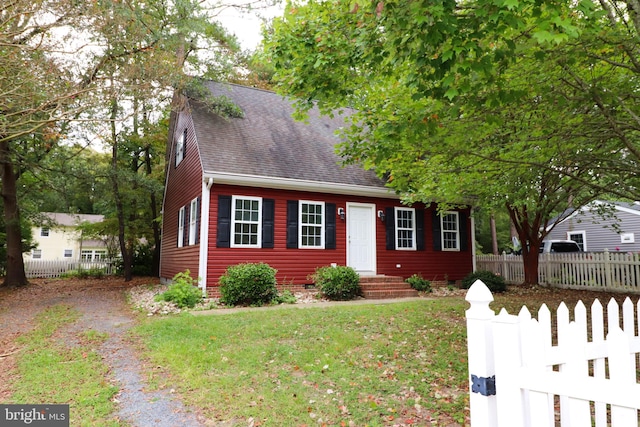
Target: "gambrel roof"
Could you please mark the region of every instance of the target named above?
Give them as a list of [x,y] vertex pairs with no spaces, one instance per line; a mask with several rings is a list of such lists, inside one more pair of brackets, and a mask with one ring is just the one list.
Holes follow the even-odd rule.
[[292,116],[294,110],[292,101],[270,91],[231,84],[208,82],[207,86],[214,96],[226,96],[244,112],[243,118],[223,118],[211,112],[201,103],[193,99],[189,100],[204,176],[223,176],[260,180],[274,184],[291,182],[339,186],[374,188],[378,191],[393,194],[376,175],[373,171],[367,171],[356,165],[342,166],[340,157],[335,153],[335,145],[340,142],[335,132],[345,124],[338,114],[333,118],[320,115],[318,109],[312,109],[306,121],[296,121]]

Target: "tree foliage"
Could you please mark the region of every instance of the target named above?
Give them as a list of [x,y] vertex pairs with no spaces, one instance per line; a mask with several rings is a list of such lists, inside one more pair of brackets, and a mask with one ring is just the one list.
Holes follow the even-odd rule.
[[550,219],[572,205],[582,205],[614,185],[618,196],[637,195],[637,156],[638,18],[633,2],[551,1],[438,1],[433,2],[343,1],[289,3],[281,20],[277,20],[267,44],[280,90],[297,98],[300,111],[316,105],[329,114],[349,107],[350,126],[342,133],[345,140],[340,150],[347,160],[375,170],[408,201],[437,201],[443,204],[477,204],[492,210],[505,206],[524,246],[526,282],[537,282],[537,253],[540,242],[548,230]]

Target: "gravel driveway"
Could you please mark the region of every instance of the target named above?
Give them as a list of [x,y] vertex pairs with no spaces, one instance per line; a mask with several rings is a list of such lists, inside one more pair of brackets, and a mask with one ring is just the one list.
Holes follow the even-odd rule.
[[[17,337],[33,328],[35,316],[47,307],[59,304],[67,304],[76,308],[82,314],[79,319],[55,336],[71,345],[77,341],[78,334],[89,329],[109,334],[99,350],[105,364],[110,367],[110,381],[117,385],[120,391],[116,398],[118,413],[114,415],[126,425],[139,426],[200,426],[209,425],[191,409],[184,406],[171,390],[146,391],[145,367],[132,345],[126,338],[126,333],[136,322],[136,318],[125,300],[125,291],[131,287],[143,284],[158,283],[158,279],[142,278],[127,284],[120,279],[70,280],[34,280],[32,285],[21,289],[0,289],[0,402],[7,401],[11,394],[7,384],[15,368],[15,358],[19,349],[15,343]],[[47,402],[29,402],[34,403],[51,403]]]

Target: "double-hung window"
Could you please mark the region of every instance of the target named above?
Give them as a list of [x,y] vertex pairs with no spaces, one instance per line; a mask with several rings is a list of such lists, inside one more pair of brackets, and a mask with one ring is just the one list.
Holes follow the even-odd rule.
[[299,240],[301,248],[324,248],[325,224],[325,207],[324,202],[305,201],[301,201],[299,213]]
[[42,227],[41,229],[40,236],[43,237],[49,237],[50,233],[50,228],[48,227]]
[[186,128],[178,137],[177,142],[176,140],[175,159],[175,165],[176,167],[180,164],[184,157],[186,141],[186,135],[187,133]]
[[232,236],[231,247],[261,247],[261,225],[262,199],[257,197],[237,196],[233,196],[232,201]]
[[189,213],[190,211],[189,232],[189,245],[195,245],[196,241],[198,209],[198,198],[191,200],[190,208]]
[[179,212],[178,225],[178,229],[177,246],[179,247],[183,247],[184,243],[184,235],[185,213],[185,208],[184,206],[180,208]]
[[73,256],[73,250],[71,249],[64,249],[63,253],[63,257],[66,258],[72,258]]
[[415,208],[407,208],[395,207],[395,216],[396,226],[395,233],[396,249],[403,250],[416,250],[416,237]]
[[458,212],[446,212],[441,217],[441,232],[442,250],[447,251],[460,251],[460,236]]

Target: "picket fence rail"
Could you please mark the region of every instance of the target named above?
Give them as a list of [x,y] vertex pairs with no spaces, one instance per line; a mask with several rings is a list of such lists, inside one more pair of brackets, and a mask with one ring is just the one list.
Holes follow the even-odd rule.
[[116,267],[114,260],[94,260],[90,261],[66,260],[31,260],[24,260],[25,268],[25,273],[28,278],[54,278],[59,277],[66,273],[72,271],[101,269],[105,275],[110,275],[115,274]]
[[[493,297],[486,285],[478,279],[470,288],[466,296],[471,308],[466,311],[470,381],[470,414],[472,427],[581,427],[586,426],[639,427],[640,404],[639,362],[640,346],[640,320],[634,312],[634,305],[628,297],[622,305],[622,318],[618,303],[612,298],[605,310],[597,299],[591,306],[589,316],[585,305],[580,301],[576,306],[570,322],[570,311],[564,303],[559,306],[554,320],[548,307],[544,304],[538,312],[538,319],[533,318],[527,308],[523,306],[518,316],[509,314],[504,309],[497,315],[488,307]],[[557,327],[557,334],[553,334],[553,326]]]
[[[563,288],[636,293],[640,293],[640,253],[606,252],[564,253],[548,253],[539,255],[538,279],[540,284]],[[507,284],[520,284],[524,282],[524,270],[522,256],[504,254],[502,255],[477,255],[476,260],[477,269],[490,271],[503,277]]]

